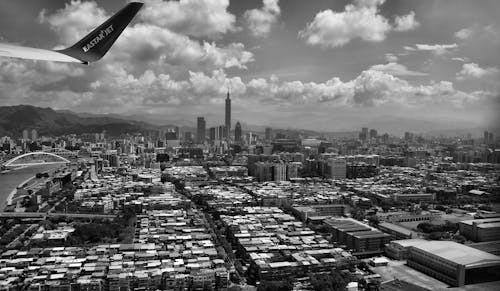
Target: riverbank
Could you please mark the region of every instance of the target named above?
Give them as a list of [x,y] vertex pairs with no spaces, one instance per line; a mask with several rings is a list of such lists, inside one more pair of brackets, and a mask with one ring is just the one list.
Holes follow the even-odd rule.
[[7,206],[11,205],[13,199],[17,193],[17,190],[23,186],[24,185],[28,183],[32,180],[36,178],[35,174],[34,176],[31,177],[22,182],[11,191],[4,204],[2,207],[2,210]]
[[16,192],[17,194],[17,187],[22,185],[28,182],[36,176],[36,173],[47,171],[58,167],[61,165],[43,165],[39,166],[35,166],[25,167],[13,169],[10,172],[0,175],[0,209],[3,210],[7,205],[7,201],[12,201],[15,197]]

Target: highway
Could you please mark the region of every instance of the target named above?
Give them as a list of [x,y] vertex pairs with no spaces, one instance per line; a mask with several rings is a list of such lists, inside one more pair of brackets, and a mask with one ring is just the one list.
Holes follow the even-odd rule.
[[81,218],[90,218],[88,219],[97,218],[116,218],[116,215],[93,214],[70,213],[55,213],[49,212],[51,213],[35,212],[0,212],[0,218],[38,218],[43,219],[51,217],[58,217]]

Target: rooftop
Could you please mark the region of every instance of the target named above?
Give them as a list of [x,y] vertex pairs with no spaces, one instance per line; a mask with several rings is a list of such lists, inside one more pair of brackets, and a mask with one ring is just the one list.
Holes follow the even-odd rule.
[[429,241],[423,242],[419,241],[414,243],[412,247],[438,256],[442,258],[456,263],[461,265],[465,265],[468,268],[480,267],[486,264],[500,265],[500,257],[480,250],[478,250],[462,244],[450,241]]

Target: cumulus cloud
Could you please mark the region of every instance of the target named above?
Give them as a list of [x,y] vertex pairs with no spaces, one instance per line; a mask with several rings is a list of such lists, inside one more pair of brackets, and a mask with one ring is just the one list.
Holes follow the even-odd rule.
[[426,85],[413,85],[407,81],[386,72],[370,68],[360,73],[360,75],[350,81],[344,82],[337,78],[333,78],[323,83],[293,81],[281,82],[275,78],[265,79],[261,78],[252,80],[247,83],[246,95],[255,97],[262,102],[284,104],[296,103],[294,104],[327,103],[333,106],[350,106],[373,107],[389,104],[407,107],[414,107],[446,104],[461,107],[467,104],[487,99],[495,94],[481,91],[468,93],[455,89],[452,82],[445,81],[435,82],[433,81]]
[[186,0],[174,1],[152,0],[145,0],[145,5],[139,15],[142,21],[183,34],[195,37],[217,37],[223,34],[236,29],[235,25],[236,17],[227,11],[229,4],[229,0]]
[[54,14],[48,15],[46,10],[42,10],[39,15],[39,19],[40,23],[48,23],[51,29],[56,32],[63,45],[71,45],[79,40],[93,29],[105,21],[108,17],[105,10],[99,7],[96,2],[82,2],[79,0],[73,0],[69,3],[66,3],[64,8],[57,10]]
[[392,26],[387,18],[380,14],[379,8],[386,0],[359,0],[351,4],[346,5],[344,11],[340,12],[335,12],[329,9],[319,12],[311,22],[307,24],[306,28],[299,32],[299,37],[303,38],[309,45],[317,45],[326,48],[331,48],[343,46],[354,39],[361,39],[365,41],[376,42],[383,41],[391,30],[404,31],[413,29],[417,27],[418,23],[415,19],[415,15],[413,11],[404,16],[397,16],[395,26]]
[[463,40],[468,40],[477,37],[482,37],[492,39],[498,39],[499,35],[499,32],[495,29],[493,25],[491,25],[481,26],[476,24],[469,27],[464,28],[458,31],[454,34],[456,38]]
[[466,59],[459,57],[453,57],[452,60],[462,62],[466,62]]
[[395,25],[394,30],[399,31],[407,31],[412,30],[420,26],[420,24],[415,18],[415,12],[411,11],[409,14],[401,16],[396,16],[395,21]]
[[272,26],[276,23],[281,12],[279,5],[279,0],[264,0],[262,9],[254,9],[246,11],[244,14],[245,21],[249,29],[254,36],[259,37],[265,37],[269,36]]
[[391,53],[388,53],[384,55],[387,62],[397,62],[399,60],[398,56],[395,55]]
[[479,79],[485,77],[492,76],[498,74],[499,70],[495,67],[481,68],[478,64],[474,63],[466,63],[468,64],[463,64],[461,71],[457,73],[457,79],[461,80],[470,79]]
[[395,62],[390,62],[386,64],[379,64],[373,66],[369,69],[383,72],[396,76],[425,76],[429,74],[410,70],[405,66],[401,64],[399,64]]
[[455,43],[451,44],[436,44],[432,45],[428,44],[416,44],[414,47],[410,46],[404,46],[404,49],[408,51],[417,51],[415,50],[422,51],[429,51],[437,55],[442,55],[448,52],[453,49],[457,48],[459,46]]
[[[190,70],[197,70],[209,72],[215,69],[236,67],[244,70],[247,64],[253,61],[253,54],[245,49],[244,45],[240,43],[231,43],[221,47],[214,42],[200,41],[189,36],[215,36],[231,30],[235,21],[234,16],[226,11],[229,1],[225,0],[200,0],[164,1],[150,0],[145,7],[139,14],[140,21],[136,24],[127,28],[112,49],[113,53],[106,56],[102,61],[123,63],[127,69],[134,71],[139,74],[150,68],[158,72],[173,71],[177,74],[186,74]],[[94,2],[83,2],[76,0],[50,15],[42,11],[39,18],[42,23],[47,23],[52,30],[56,31],[63,45],[67,45],[76,41],[110,16]],[[175,15],[168,15],[175,11]]]
[[[192,34],[183,34],[173,26],[169,28],[152,22],[140,21],[126,29],[110,53],[101,61],[89,66],[80,66],[43,62],[0,60],[0,95],[4,104],[22,103],[63,108],[74,108],[80,111],[97,110],[104,112],[119,112],[153,110],[177,110],[183,106],[204,107],[213,104],[219,104],[223,99],[226,88],[230,88],[238,104],[253,105],[259,109],[264,102],[281,105],[308,104],[320,104],[326,108],[330,106],[373,107],[388,104],[395,104],[403,106],[425,106],[440,104],[459,106],[483,100],[492,94],[486,92],[465,92],[455,89],[451,82],[432,82],[428,84],[414,85],[397,76],[418,76],[424,73],[412,71],[397,62],[397,57],[386,55],[390,63],[374,66],[362,72],[356,77],[347,81],[334,77],[324,82],[281,81],[275,76],[245,80],[236,76],[227,76],[225,68],[244,68],[253,61],[253,56],[241,43],[230,43],[220,46],[215,40],[205,41],[196,39]],[[73,1],[64,8],[51,15],[43,12],[39,18],[62,36],[60,42],[70,41],[71,32],[81,35],[98,24],[86,23],[77,31],[66,31],[64,27],[56,28],[56,23],[71,23],[69,18],[90,13],[102,13],[102,18],[107,18],[107,14],[93,2]],[[357,9],[372,9],[382,4],[382,0],[356,1]],[[422,49],[415,46],[413,50]]]
[[460,39],[465,39],[469,38],[472,34],[472,29],[470,28],[465,28],[460,30],[455,33],[455,37],[459,38]]

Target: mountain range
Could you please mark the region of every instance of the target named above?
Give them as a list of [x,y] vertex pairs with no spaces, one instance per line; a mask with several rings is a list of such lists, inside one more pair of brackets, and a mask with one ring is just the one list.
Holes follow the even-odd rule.
[[[77,113],[67,110],[55,110],[51,108],[44,108],[27,105],[18,105],[14,106],[0,106],[0,136],[21,136],[24,129],[36,129],[40,135],[54,135],[92,133],[105,131],[112,136],[117,136],[125,133],[142,132],[170,128],[177,125],[183,132],[187,131],[196,132],[195,120],[169,120],[168,117],[156,115],[132,115]],[[464,136],[469,133],[476,137],[480,137],[485,129],[477,127],[466,128],[465,126],[457,124],[443,124],[430,121],[384,115],[376,118],[367,127],[377,129],[380,135],[385,132],[396,135],[401,135],[406,131],[431,135]],[[352,128],[339,130],[335,132],[321,132],[313,130],[292,128],[282,129],[273,129],[273,132],[281,132],[291,136],[300,136],[349,137],[356,137],[361,127],[366,125],[359,123],[359,129]],[[249,124],[242,122],[242,129],[263,134],[266,126]],[[498,134],[500,129],[495,127],[486,129]]]

